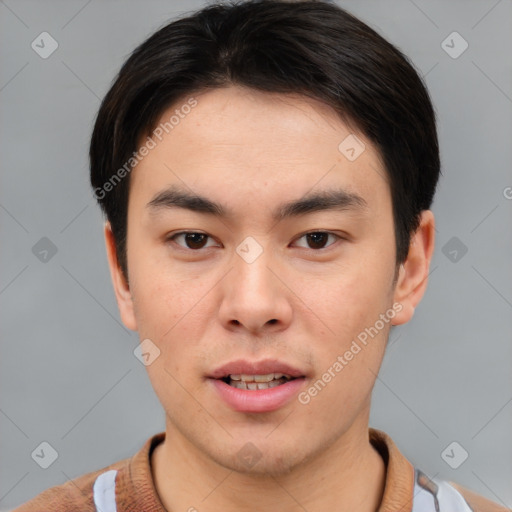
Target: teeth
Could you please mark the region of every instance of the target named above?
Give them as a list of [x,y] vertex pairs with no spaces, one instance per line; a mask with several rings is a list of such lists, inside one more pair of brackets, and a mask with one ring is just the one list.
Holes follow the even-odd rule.
[[264,383],[273,380],[274,376],[274,374],[269,374],[265,375],[254,375],[254,381],[260,383]]
[[234,374],[228,375],[232,381],[255,382],[260,383],[264,383],[283,378],[283,377],[287,379],[291,379],[291,376],[285,374],[279,373],[269,373],[271,374],[259,375],[238,374]]
[[230,385],[238,389],[249,390],[260,390],[272,388],[284,383],[280,380],[275,380],[268,382],[260,382],[262,383],[252,382],[247,383],[243,381],[230,380]]

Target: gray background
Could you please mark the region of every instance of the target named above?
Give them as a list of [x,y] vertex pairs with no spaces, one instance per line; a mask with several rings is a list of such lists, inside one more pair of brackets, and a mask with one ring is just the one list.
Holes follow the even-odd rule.
[[[102,235],[102,218],[89,190],[87,152],[94,116],[119,67],[132,49],[167,20],[206,4],[201,1],[40,1],[6,0],[0,2],[1,185],[0,189],[1,241],[0,308],[1,314],[0,509],[10,509],[45,489],[135,453],[149,436],[164,429],[164,416],[141,363],[133,355],[138,336],[122,327],[111,287]],[[375,388],[371,425],[389,433],[407,457],[430,476],[454,480],[512,508],[512,374],[511,369],[512,269],[511,194],[512,88],[512,1],[344,1],[339,2],[405,51],[425,78],[437,110],[444,173],[433,208],[437,219],[437,242],[428,291],[412,322],[395,329]],[[44,440],[58,451],[58,459],[46,470],[36,464],[30,454]],[[33,40],[45,30],[60,44],[50,57],[44,60],[30,47]],[[440,455],[451,442],[457,441],[470,455],[458,469],[452,469]],[[467,50],[456,59],[447,54],[441,43],[455,30],[470,44]],[[31,249],[44,236],[58,248],[56,254],[41,262]],[[447,40],[453,51],[461,49],[461,39]],[[453,458],[460,458],[461,449],[456,447]]]

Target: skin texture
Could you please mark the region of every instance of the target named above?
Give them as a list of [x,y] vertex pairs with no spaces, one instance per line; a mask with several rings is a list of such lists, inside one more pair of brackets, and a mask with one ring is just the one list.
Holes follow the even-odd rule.
[[[199,104],[132,170],[128,214],[127,254],[129,286],[119,269],[110,224],[105,225],[107,253],[120,314],[126,327],[138,331],[141,340],[150,338],[161,354],[146,370],[166,414],[166,441],[153,452],[152,465],[157,490],[167,510],[186,510],[195,506],[199,511],[264,510],[278,506],[283,511],[336,509],[366,511],[376,510],[381,500],[385,475],[384,462],[367,440],[371,393],[383,357],[390,327],[409,321],[425,290],[434,244],[434,219],[431,211],[424,211],[407,258],[396,277],[394,230],[390,190],[379,155],[367,139],[344,124],[335,113],[322,103],[296,95],[270,94],[233,86],[194,95]],[[302,370],[307,377],[302,392],[319,379],[365,328],[370,327],[395,304],[400,310],[330,382],[305,405],[295,398],[278,410],[265,413],[240,413],[229,408],[219,397],[206,375],[223,364],[238,358],[249,360],[278,359]],[[364,198],[367,208],[316,212],[275,222],[270,215],[277,205],[329,188],[343,188]],[[179,208],[162,208],[152,213],[146,205],[157,193],[173,184],[221,203],[234,214],[224,219]],[[365,151],[351,162],[337,148],[352,132],[365,144]],[[250,235],[264,250],[250,265],[236,253],[236,247]],[[256,446],[262,457],[250,468],[237,454],[249,442]],[[185,230],[209,235],[201,244],[187,245],[184,235],[170,241],[169,236]],[[335,233],[316,246],[304,234],[322,231]],[[167,120],[176,108],[175,104],[160,119]]]

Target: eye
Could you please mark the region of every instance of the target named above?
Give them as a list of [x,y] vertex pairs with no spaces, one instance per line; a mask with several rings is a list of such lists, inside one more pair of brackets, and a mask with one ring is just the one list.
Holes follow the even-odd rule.
[[[328,232],[324,231],[316,231],[314,232],[310,232],[305,234],[301,236],[298,240],[305,239],[307,244],[311,244],[313,246],[305,247],[316,250],[325,248],[325,246],[330,236],[336,239],[340,239],[343,238],[333,233]],[[329,246],[333,244],[329,244]]]
[[[207,240],[212,238],[208,235],[200,232],[180,232],[168,237],[167,240],[172,241],[182,248],[197,251],[205,248],[212,247],[212,245],[207,245]],[[323,231],[315,231],[304,234],[296,240],[305,239],[307,245],[302,247],[315,250],[320,250],[330,246],[337,240],[343,238],[331,232]],[[330,236],[334,241],[327,245]],[[181,243],[177,242],[180,238],[184,241]]]
[[178,245],[186,249],[197,250],[207,247],[205,242],[210,238],[207,234],[198,232],[180,232],[168,237],[167,241],[168,240],[175,241],[182,237],[185,245],[178,243]]

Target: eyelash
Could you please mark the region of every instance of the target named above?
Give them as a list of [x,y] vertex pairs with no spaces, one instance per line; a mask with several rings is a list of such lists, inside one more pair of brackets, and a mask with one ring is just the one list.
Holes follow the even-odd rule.
[[[213,238],[205,233],[192,231],[181,231],[167,237],[165,241],[176,243],[175,240],[178,237],[183,235],[192,234],[203,235],[210,239]],[[324,234],[334,236],[337,240],[341,240],[345,239],[341,236],[329,231],[323,231],[318,230],[314,231],[310,231],[301,235],[294,240],[299,240],[307,236],[313,234]],[[208,249],[208,247],[202,247],[199,249],[193,249],[177,244],[179,248],[185,251],[198,252],[204,249]],[[335,244],[335,242],[325,247],[319,249],[305,248],[315,252],[323,251],[328,249]]]

